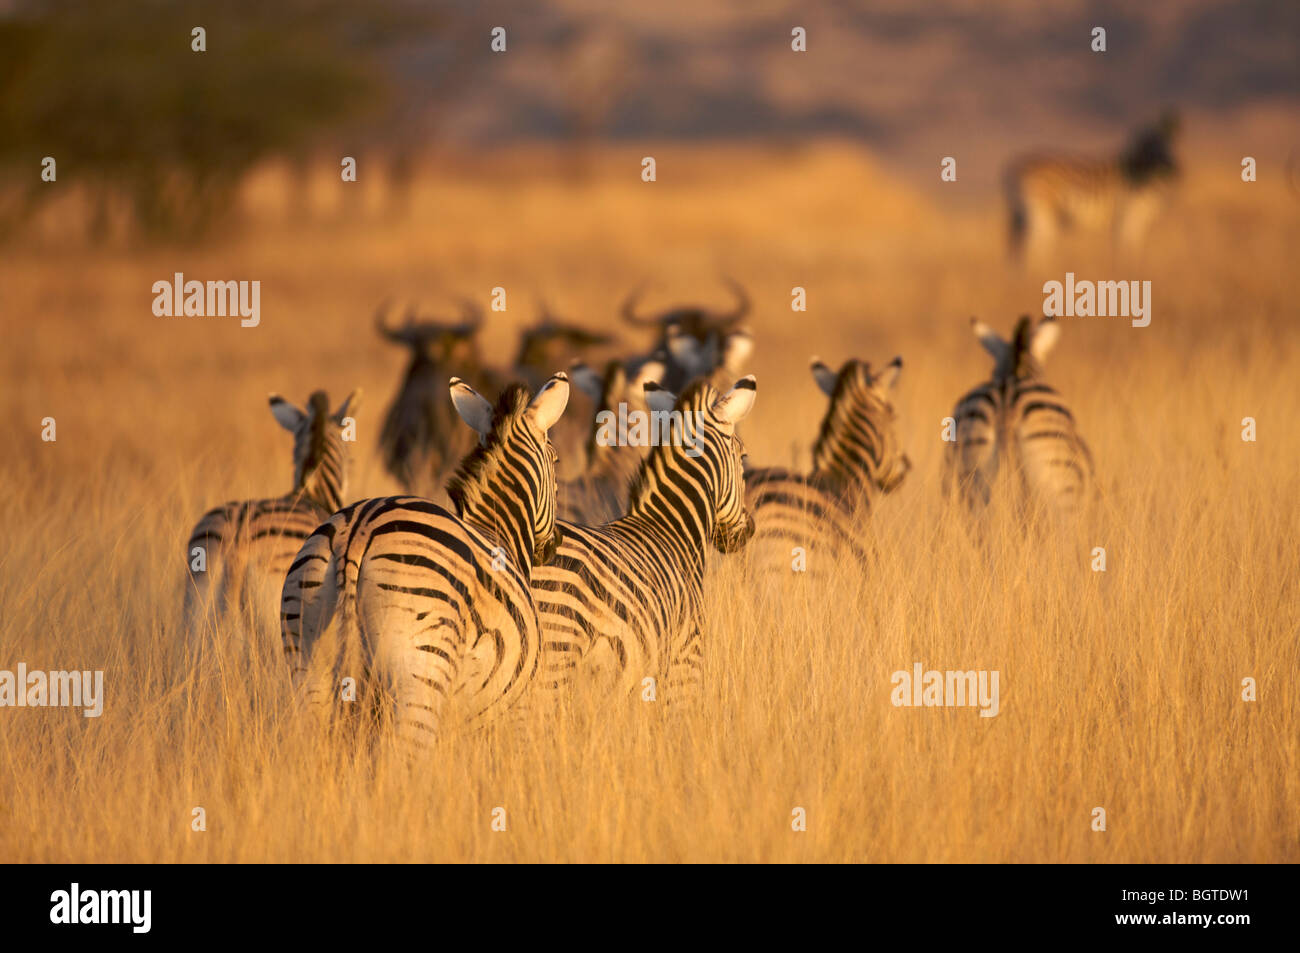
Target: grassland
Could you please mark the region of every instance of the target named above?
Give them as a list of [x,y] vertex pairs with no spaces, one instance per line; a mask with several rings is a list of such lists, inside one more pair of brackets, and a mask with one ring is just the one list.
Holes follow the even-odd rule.
[[[1300,330],[1295,262],[1300,203],[1277,178],[1245,186],[1232,160],[1195,163],[1140,260],[1114,262],[1105,248],[1080,245],[1038,271],[1013,272],[1004,261],[996,195],[912,191],[848,146],[815,148],[660,150],[658,183],[639,182],[640,148],[602,153],[594,180],[572,181],[546,153],[472,164],[439,159],[394,217],[374,193],[311,183],[307,220],[277,212],[284,185],[272,172],[249,184],[244,224],[207,247],[83,247],[52,227],[8,248],[0,268],[4,337],[0,668],[104,669],[108,698],[100,719],[61,709],[0,709],[0,861],[865,861],[1216,862],[1300,860],[1300,478]],[[184,668],[180,617],[185,533],[210,504],[286,491],[291,477],[289,441],[266,410],[266,394],[365,388],[353,496],[390,493],[374,443],[403,358],[376,338],[369,319],[380,299],[508,291],[508,312],[488,317],[486,357],[504,364],[542,294],[565,316],[606,328],[629,287],[650,277],[649,305],[693,298],[726,301],[717,273],[740,277],[753,293],[759,399],[745,436],[754,463],[804,463],[825,403],[806,370],[808,357],[906,360],[897,403],[913,474],[875,513],[878,566],[837,568],[833,599],[817,598],[794,580],[751,597],[735,566],[718,561],[709,605],[707,691],[694,714],[675,718],[639,700],[603,709],[577,698],[569,711],[442,741],[433,762],[414,771],[390,754],[319,737],[286,713],[287,691],[273,641],[237,619],[221,634],[225,650],[199,673]],[[1042,305],[1041,283],[1070,269],[1082,277],[1151,279],[1154,320],[1142,330],[1115,319],[1069,319],[1048,368],[1091,444],[1106,502],[1093,521],[1047,544],[999,529],[984,551],[954,524],[939,495],[940,421],[989,364],[966,327],[972,313],[1002,328]],[[154,318],[150,285],[179,271],[196,278],[262,280],[262,326],[243,330],[235,320]],[[928,668],[1000,670],[1002,713],[892,707],[890,674],[920,661]],[[790,313],[791,287],[808,289],[809,313]],[[1091,547],[1107,548],[1107,572],[1090,571]],[[41,418],[57,419],[57,442],[40,441]],[[1258,701],[1240,700],[1244,677],[1257,680]],[[1257,419],[1258,441],[1240,439],[1245,416]],[[807,810],[807,832],[791,831],[793,808]],[[496,806],[507,808],[508,830],[490,830]],[[1089,828],[1095,806],[1108,813],[1105,833]],[[193,807],[206,809],[207,831],[191,830]]]

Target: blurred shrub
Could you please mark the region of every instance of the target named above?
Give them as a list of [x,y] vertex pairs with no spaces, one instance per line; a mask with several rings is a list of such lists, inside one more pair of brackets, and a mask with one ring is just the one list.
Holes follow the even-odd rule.
[[[154,0],[106,3],[101,0],[57,0],[19,5],[0,21],[0,163],[18,190],[9,196],[12,218],[21,223],[51,191],[38,180],[42,156],[56,157],[60,181],[84,182],[96,196],[101,229],[110,197],[127,199],[141,232],[159,237],[196,237],[219,223],[242,176],[257,161],[275,154],[299,155],[334,128],[383,105],[390,83],[381,65],[384,49],[395,39],[433,23],[409,4],[231,0],[201,8]],[[192,51],[191,29],[206,29],[206,52]]]

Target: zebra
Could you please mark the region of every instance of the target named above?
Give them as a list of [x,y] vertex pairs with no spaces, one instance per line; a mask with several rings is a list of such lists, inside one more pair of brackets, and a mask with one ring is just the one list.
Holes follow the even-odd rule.
[[379,438],[384,467],[408,493],[429,496],[437,495],[446,476],[473,446],[472,435],[461,426],[444,396],[444,383],[453,373],[498,391],[505,382],[485,366],[479,356],[477,336],[482,324],[482,311],[469,301],[463,303],[462,321],[452,324],[418,319],[415,311],[408,309],[403,326],[391,326],[387,320],[390,304],[381,305],[375,318],[377,332],[386,340],[405,347],[411,352],[402,383],[386,413]]
[[644,386],[647,405],[658,414],[681,413],[684,439],[663,441],[649,450],[630,487],[626,514],[598,528],[561,521],[562,538],[554,559],[533,571],[532,588],[543,630],[543,659],[539,685],[552,692],[579,682],[616,696],[644,688],[647,677],[670,687],[669,698],[693,698],[701,677],[705,550],[710,545],[723,554],[740,550],[754,533],[754,522],[745,505],[742,467],[743,445],[735,432],[737,423],[751,411],[756,395],[756,379],[747,375],[723,395],[704,380],[691,384],[679,399],[652,382]]
[[1011,502],[1058,513],[1072,511],[1084,504],[1093,486],[1093,462],[1089,448],[1076,429],[1074,417],[1057,391],[1043,381],[1042,363],[1059,338],[1060,324],[1048,316],[1035,326],[1027,314],[1019,319],[1009,343],[977,318],[971,318],[972,331],[996,362],[991,379],[962,396],[954,409],[955,437],[946,451],[943,485],[946,496],[955,493],[968,508],[979,512],[993,501],[1000,487],[1015,494]]
[[1014,259],[1041,252],[1053,242],[1058,231],[1073,228],[1094,231],[1110,228],[1118,248],[1128,251],[1135,250],[1167,196],[1170,184],[1181,174],[1171,148],[1181,126],[1177,114],[1169,112],[1154,124],[1139,131],[1115,158],[1093,159],[1047,154],[1024,156],[1012,161],[1006,169],[1004,183],[1009,215],[1010,250]]
[[[714,386],[721,390],[730,382],[749,353],[750,343],[748,333],[733,334],[752,306],[742,285],[730,278],[724,279],[736,297],[735,307],[728,311],[717,311],[694,305],[674,307],[654,316],[639,315],[636,308],[642,289],[634,290],[623,303],[621,310],[624,321],[634,327],[657,329],[658,337],[650,353],[643,360],[660,359],[668,363],[665,377],[658,383],[671,391],[681,390],[697,377],[711,374],[720,367],[726,367],[733,375],[715,378]],[[629,372],[635,374],[638,369],[637,362],[629,361]]]
[[536,673],[540,647],[536,609],[528,586],[533,567],[552,558],[560,539],[555,510],[555,453],[547,435],[565,409],[569,394],[567,374],[557,373],[531,398],[526,386],[512,383],[494,406],[459,378],[451,378],[450,390],[456,414],[478,435],[478,443],[461,463],[448,485],[454,513],[425,498],[398,496],[363,500],[336,512],[305,541],[285,579],[281,602],[282,642],[294,683],[306,701],[325,703],[348,673],[367,685],[371,701],[390,698],[397,736],[418,745],[444,721],[443,708],[453,696],[466,725],[481,725],[513,706]]
[[606,413],[618,416],[621,404],[627,413],[648,411],[644,398],[644,385],[656,380],[666,369],[662,362],[652,360],[640,365],[636,379],[629,383],[622,361],[609,361],[603,376],[583,363],[575,363],[569,371],[572,382],[588,396],[595,408],[585,447],[585,467],[577,477],[559,481],[559,512],[562,519],[570,522],[595,525],[611,521],[623,515],[627,489],[648,449],[608,440],[602,428],[602,418]]
[[[294,435],[293,461],[294,479],[292,490],[280,497],[227,503],[207,511],[194,527],[186,547],[188,576],[183,613],[192,639],[197,637],[199,619],[215,609],[220,618],[240,599],[249,580],[255,577],[263,584],[278,586],[301,545],[321,521],[341,506],[347,497],[348,457],[344,445],[344,427],[360,405],[361,391],[357,388],[331,415],[327,393],[317,390],[309,398],[305,412],[277,394],[270,394],[269,405],[275,420]],[[271,609],[266,623],[274,625],[274,595],[254,599],[257,610]]]
[[902,357],[896,357],[875,375],[867,363],[853,358],[845,362],[838,373],[814,357],[811,366],[812,378],[830,401],[813,448],[811,472],[804,474],[781,468],[747,468],[745,478],[748,505],[758,527],[748,552],[749,567],[758,574],[808,572],[811,558],[814,578],[823,577],[822,568],[840,565],[860,566],[870,557],[861,520],[879,495],[891,492],[902,483],[912,464],[902,449],[895,427],[896,413],[890,400],[902,370]]

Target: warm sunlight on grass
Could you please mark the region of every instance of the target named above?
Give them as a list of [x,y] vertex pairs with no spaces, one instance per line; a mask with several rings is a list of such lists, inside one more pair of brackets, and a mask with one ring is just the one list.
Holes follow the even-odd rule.
[[[1143,260],[1115,263],[1105,248],[1067,247],[1060,261],[1025,275],[1006,266],[996,194],[957,216],[888,180],[866,155],[836,145],[820,149],[665,151],[653,186],[630,174],[578,183],[521,160],[508,169],[447,164],[417,184],[402,218],[334,208],[299,226],[272,214],[273,175],[252,183],[244,230],[206,248],[84,251],[52,239],[7,250],[1,276],[5,341],[0,569],[0,668],[104,669],[107,698],[102,718],[64,709],[0,709],[0,861],[968,861],[1271,862],[1300,860],[1300,637],[1300,329],[1296,315],[1300,205],[1283,184],[1240,185],[1233,167],[1192,167],[1179,202],[1153,230]],[[879,565],[837,567],[832,587],[817,593],[793,573],[777,590],[750,595],[738,563],[717,558],[709,583],[708,691],[683,718],[638,700],[527,716],[477,736],[447,736],[430,762],[413,770],[391,752],[324,738],[291,713],[277,637],[232,621],[200,672],[185,671],[180,616],[186,533],[209,505],[288,490],[291,442],[266,409],[266,394],[365,388],[352,497],[396,491],[378,464],[376,436],[404,358],[373,333],[371,313],[388,296],[446,300],[507,288],[509,311],[487,317],[485,356],[504,365],[543,295],[562,316],[613,329],[620,297],[648,278],[647,305],[728,300],[718,273],[742,279],[752,294],[758,400],[744,436],[754,464],[805,464],[825,403],[807,371],[808,358],[904,359],[897,409],[913,472],[872,518]],[[1104,501],[1087,524],[1038,541],[1005,526],[976,541],[940,500],[941,419],[990,366],[967,326],[976,313],[1006,334],[1017,315],[1042,309],[1041,283],[1070,269],[1085,278],[1151,279],[1153,322],[1139,330],[1123,319],[1067,319],[1047,376],[1068,398],[1095,458]],[[200,279],[261,280],[262,326],[241,330],[236,319],[154,318],[150,285],[179,271]],[[913,666],[1001,672],[1001,712],[892,707],[890,675]],[[809,313],[790,313],[791,287],[807,288]],[[57,418],[57,443],[39,440],[42,417]],[[631,148],[608,157],[635,170],[643,151]],[[1090,570],[1091,547],[1107,549],[1107,572]],[[1245,416],[1257,419],[1258,442],[1239,439]],[[807,809],[807,833],[791,831],[793,808]],[[493,808],[506,807],[508,830],[491,831]],[[191,831],[192,808],[205,808],[207,832]],[[1107,831],[1090,830],[1093,808],[1106,808]],[[1245,677],[1258,683],[1258,701],[1241,701]],[[648,343],[629,332],[626,352]]]

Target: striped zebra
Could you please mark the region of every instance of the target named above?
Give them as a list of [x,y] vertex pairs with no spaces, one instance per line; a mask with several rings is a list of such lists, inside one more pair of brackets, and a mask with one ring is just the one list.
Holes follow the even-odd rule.
[[1052,511],[1069,511],[1085,503],[1094,483],[1091,453],[1076,429],[1074,418],[1060,394],[1042,380],[1042,363],[1059,338],[1060,324],[1052,318],[1044,318],[1035,326],[1029,316],[1021,317],[1009,343],[982,322],[972,318],[972,331],[996,362],[991,379],[962,396],[954,411],[955,439],[947,449],[944,476],[945,495],[955,491],[964,504],[978,512],[1004,492],[1013,504]]
[[644,399],[644,386],[657,380],[664,370],[663,362],[651,360],[641,365],[634,380],[629,382],[624,365],[618,361],[610,361],[603,376],[584,364],[575,364],[569,371],[573,383],[590,398],[595,410],[588,432],[584,457],[586,466],[577,478],[561,481],[559,485],[559,518],[569,522],[594,525],[615,520],[624,513],[627,490],[648,449],[606,439],[607,429],[602,427],[602,416],[608,413],[617,416],[621,407],[627,413],[649,411]]
[[814,357],[811,368],[816,385],[830,400],[813,449],[811,471],[805,474],[778,468],[747,469],[745,477],[748,504],[758,528],[748,550],[749,567],[762,574],[812,571],[814,577],[821,577],[825,568],[839,565],[860,566],[870,554],[863,519],[876,498],[899,487],[912,466],[900,445],[891,397],[901,372],[902,358],[897,357],[874,376],[868,363],[855,359],[847,360],[838,373]]
[[361,392],[356,389],[332,415],[327,394],[322,390],[312,394],[304,412],[277,394],[269,395],[270,410],[278,423],[294,435],[293,459],[294,473],[293,489],[281,497],[227,503],[207,511],[195,526],[185,549],[188,569],[184,611],[191,638],[197,637],[198,621],[214,610],[222,617],[256,583],[252,598],[260,618],[268,608],[267,623],[274,627],[274,608],[280,582],[303,542],[323,519],[340,507],[346,497],[348,461],[343,438],[345,421],[358,410]]
[[[540,646],[536,611],[528,585],[534,566],[552,557],[559,540],[555,511],[555,454],[547,436],[568,403],[568,377],[560,372],[530,400],[527,387],[516,383],[506,388],[495,407],[462,381],[453,377],[450,388],[456,414],[478,434],[478,442],[447,485],[456,513],[423,498],[401,496],[363,500],[336,513],[307,539],[285,579],[281,604],[282,642],[295,683],[309,700],[326,704],[347,675],[364,685],[371,703],[390,702],[397,735],[417,745],[448,718],[478,726],[515,704],[535,674]],[[456,712],[443,717],[450,698]]]
[[706,380],[693,383],[679,398],[651,383],[644,390],[651,410],[665,415],[677,410],[689,431],[682,439],[663,441],[651,448],[631,484],[626,514],[598,528],[560,522],[563,536],[554,559],[534,571],[532,585],[544,636],[541,684],[555,690],[578,680],[617,694],[642,689],[647,677],[669,689],[669,697],[692,698],[701,676],[705,551],[709,545],[726,554],[742,548],[754,532],[754,523],[745,506],[742,465],[743,447],[735,432],[737,423],[749,413],[756,395],[756,381],[749,375],[721,396]]
[[1010,247],[1013,257],[1038,256],[1054,242],[1059,232],[1067,230],[1099,231],[1109,229],[1117,246],[1126,251],[1134,251],[1167,198],[1170,185],[1180,172],[1171,147],[1180,125],[1177,116],[1170,112],[1153,125],[1138,132],[1117,156],[1100,160],[1049,154],[1022,157],[1009,163],[1004,182],[1009,215]]

